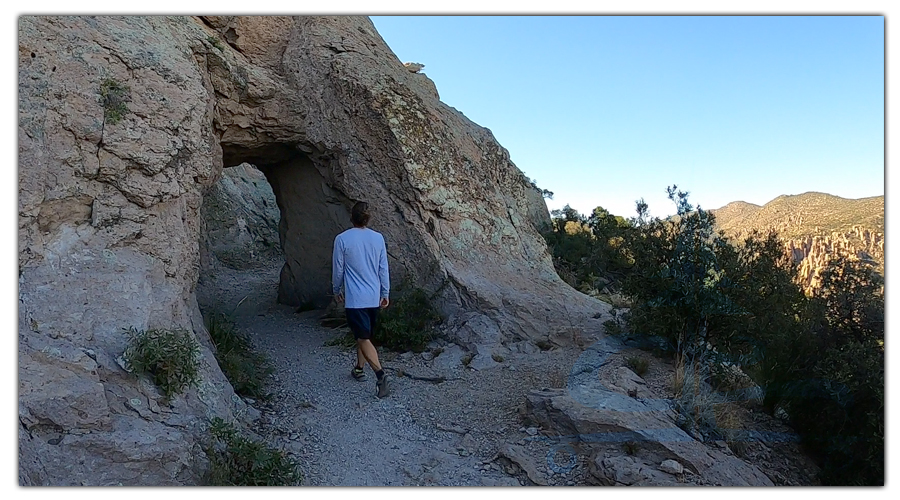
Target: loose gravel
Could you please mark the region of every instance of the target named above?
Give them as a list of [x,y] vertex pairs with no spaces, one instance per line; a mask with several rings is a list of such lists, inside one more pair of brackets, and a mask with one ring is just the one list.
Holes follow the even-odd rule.
[[[262,415],[254,430],[274,446],[287,450],[303,465],[306,485],[372,486],[377,485],[491,485],[506,486],[531,484],[523,472],[497,455],[501,445],[506,442],[522,444],[536,456],[544,457],[551,446],[537,436],[530,435],[520,423],[525,393],[531,388],[561,386],[577,353],[559,350],[512,353],[497,367],[481,372],[460,365],[447,371],[430,360],[447,342],[437,341],[431,350],[421,354],[378,352],[391,378],[391,395],[383,400],[375,397],[375,375],[368,366],[366,381],[355,380],[350,374],[356,353],[325,343],[347,331],[319,326],[320,311],[296,313],[292,307],[276,304],[279,264],[258,269],[238,271],[223,267],[204,275],[197,287],[198,300],[203,310],[213,309],[230,315],[240,331],[248,335],[257,349],[271,358],[276,369],[270,388],[274,396],[267,402],[251,401]],[[574,484],[583,471],[581,466],[557,475],[540,459],[537,467],[548,474],[549,484]],[[420,377],[444,377],[446,382],[434,383],[396,375],[400,372]]]
[[[276,303],[281,262],[271,262],[256,269],[238,271],[221,266],[203,274],[196,290],[201,308],[229,314],[239,330],[248,335],[256,348],[272,360],[276,370],[269,388],[273,395],[268,401],[247,401],[262,413],[253,430],[273,446],[286,450],[302,464],[305,485],[370,486],[427,485],[513,486],[539,484],[575,486],[591,483],[587,469],[588,458],[576,447],[562,447],[545,437],[543,429],[522,426],[526,392],[535,388],[564,387],[569,371],[580,353],[579,349],[539,350],[530,345],[514,347],[498,366],[481,372],[455,362],[455,368],[447,369],[440,354],[455,350],[444,340],[435,341],[424,354],[378,351],[391,380],[392,395],[382,400],[375,396],[375,375],[368,366],[366,381],[355,380],[349,373],[355,362],[355,351],[325,344],[348,330],[322,327],[318,321],[322,311],[295,312],[294,308]],[[751,462],[762,468],[778,485],[814,485],[815,466],[794,445],[780,449],[751,449]],[[641,356],[650,362],[645,384],[654,397],[670,397],[671,364],[632,348],[615,355],[607,368],[610,372],[625,364],[625,356]],[[519,447],[533,474],[532,478],[500,452],[506,443]],[[758,412],[748,419],[758,428],[778,427],[778,423]],[[407,378],[401,373],[423,378],[442,377],[447,381],[437,383]],[[584,335],[587,343],[597,340],[590,335]]]

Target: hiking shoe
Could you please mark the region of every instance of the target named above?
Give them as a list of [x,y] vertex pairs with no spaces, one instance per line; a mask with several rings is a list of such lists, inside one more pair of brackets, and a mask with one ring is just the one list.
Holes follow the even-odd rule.
[[378,398],[382,398],[386,397],[390,394],[389,383],[387,373],[383,377],[376,382],[377,396]]
[[367,377],[363,369],[359,367],[355,367],[351,372],[351,375],[357,380],[363,380]]

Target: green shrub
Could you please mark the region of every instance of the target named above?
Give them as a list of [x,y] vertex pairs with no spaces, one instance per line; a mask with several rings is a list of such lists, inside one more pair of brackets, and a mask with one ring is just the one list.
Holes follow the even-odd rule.
[[615,336],[621,335],[624,331],[618,321],[614,320],[608,320],[603,323],[603,325],[605,328],[605,333]]
[[217,417],[213,419],[210,431],[214,441],[205,451],[210,461],[210,469],[207,481],[209,485],[220,486],[293,486],[301,484],[303,477],[297,462],[282,451],[274,449],[263,443],[242,436],[234,426]]
[[264,355],[255,351],[250,342],[245,336],[238,333],[233,323],[224,315],[216,313],[207,314],[206,326],[215,347],[215,357],[221,369],[237,394],[258,399],[265,399],[269,396],[265,389],[266,382],[274,371],[270,360]]
[[129,369],[139,373],[148,374],[162,391],[167,399],[199,381],[199,346],[190,332],[183,330],[154,330],[140,331],[133,328],[129,330],[130,340],[123,356]]
[[829,485],[884,485],[884,309],[883,278],[868,264],[847,259],[830,261],[822,273],[822,287],[814,293],[806,310],[805,329],[798,344],[796,359],[790,359],[777,350],[771,354],[785,369],[777,365],[769,371],[777,382],[771,397],[767,394],[768,404],[784,406],[791,424],[800,435],[806,447],[818,457],[822,467],[822,483]]
[[375,330],[374,337],[378,344],[388,349],[399,351],[409,351],[422,352],[428,343],[436,337],[434,327],[440,320],[440,316],[431,304],[428,296],[424,290],[417,288],[404,292],[398,291],[398,298],[387,308],[381,311]]
[[629,312],[629,331],[660,335],[680,352],[694,353],[707,342],[715,342],[721,332],[715,327],[724,319],[735,318],[743,313],[724,292],[731,285],[722,269],[716,250],[726,244],[722,236],[714,234],[714,215],[688,203],[686,192],[677,191],[677,185],[667,189],[669,197],[677,206],[677,216],[666,220],[655,219],[638,224],[630,243],[635,262],[634,272],[630,273],[624,283],[624,291],[634,298],[634,306]]
[[562,209],[553,211],[552,228],[542,233],[553,258],[553,262],[559,276],[572,287],[588,295],[599,295],[602,288],[618,289],[622,280],[632,264],[624,246],[626,236],[631,229],[631,224],[620,216],[614,216],[600,206],[596,207],[590,216],[582,215],[567,205]]
[[111,78],[107,78],[101,82],[100,90],[101,102],[104,109],[104,118],[110,125],[115,124],[122,120],[128,111],[126,103],[130,100],[129,91],[129,87]]
[[[686,429],[722,436],[738,455],[748,450],[732,408],[728,397],[757,398],[754,384],[761,387],[765,409],[783,408],[808,451],[814,453],[822,467],[821,483],[840,485],[884,485],[884,282],[872,266],[851,258],[831,261],[821,274],[821,288],[808,297],[797,282],[797,268],[775,232],[754,232],[737,242],[716,231],[714,215],[688,203],[687,194],[672,186],[667,193],[677,208],[677,215],[666,219],[650,218],[646,202],[637,203],[638,215],[626,226],[600,212],[587,219],[569,207],[554,213],[554,232],[545,235],[560,276],[576,288],[594,294],[600,282],[620,283],[629,309],[622,327],[656,351],[674,354],[677,363],[673,390],[681,418],[679,424]],[[614,320],[604,323],[609,334],[623,328]],[[722,367],[735,367],[735,373],[723,373]]]
[[[714,233],[714,216],[687,204],[687,195],[671,187],[668,194],[678,207],[678,216],[669,220],[643,220],[630,243],[637,264],[626,280],[625,290],[635,299],[628,323],[630,331],[660,333],[675,349],[677,356],[696,361],[685,367],[676,401],[686,428],[724,434],[715,424],[715,409],[726,403],[721,394],[709,389],[707,383],[716,370],[709,370],[724,361],[742,367],[765,392],[764,403],[769,412],[778,406],[786,409],[792,425],[809,451],[816,455],[822,467],[821,483],[839,485],[861,484],[876,485],[884,483],[884,303],[882,278],[868,264],[850,259],[833,260],[822,272],[822,286],[808,298],[796,281],[796,269],[775,233],[754,233],[736,243]],[[724,430],[725,439],[742,449],[732,431]]]

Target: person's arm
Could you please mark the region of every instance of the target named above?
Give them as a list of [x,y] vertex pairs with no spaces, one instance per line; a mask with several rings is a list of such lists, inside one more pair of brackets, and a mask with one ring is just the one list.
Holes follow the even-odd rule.
[[382,236],[382,247],[379,262],[379,268],[378,270],[380,282],[380,295],[382,299],[389,300],[389,295],[390,283],[386,247]]
[[333,294],[336,298],[340,297],[343,284],[344,272],[344,267],[343,248],[342,243],[339,237],[336,237],[334,241],[333,255],[332,264],[333,268],[332,277],[332,288]]

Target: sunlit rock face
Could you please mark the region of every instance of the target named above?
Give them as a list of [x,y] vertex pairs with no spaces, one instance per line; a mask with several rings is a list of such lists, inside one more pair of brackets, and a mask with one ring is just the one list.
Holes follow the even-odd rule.
[[[385,234],[394,284],[403,282],[428,290],[451,326],[465,327],[475,344],[548,337],[561,344],[572,325],[603,320],[607,307],[576,292],[559,280],[537,227],[549,219],[540,196],[489,132],[439,100],[437,89],[424,73],[411,73],[388,48],[368,19],[357,17],[125,17],[103,16],[19,17],[19,343],[20,483],[25,484],[181,484],[198,482],[206,465],[198,445],[209,417],[233,418],[247,411],[216,366],[193,292],[200,272],[203,199],[226,168],[247,162],[263,172],[274,193],[280,213],[279,240],[285,256],[278,299],[289,304],[327,301],[333,236],[349,225],[349,209],[355,201],[369,201],[373,216],[371,227]],[[154,388],[123,370],[116,361],[127,345],[126,328],[182,328],[193,332],[202,347],[201,384],[166,404]],[[474,331],[486,323],[490,332]]]

